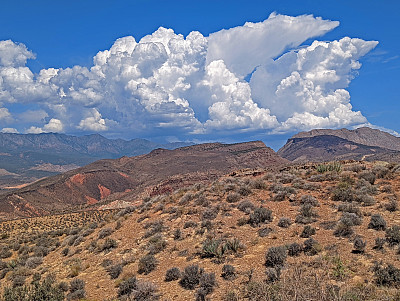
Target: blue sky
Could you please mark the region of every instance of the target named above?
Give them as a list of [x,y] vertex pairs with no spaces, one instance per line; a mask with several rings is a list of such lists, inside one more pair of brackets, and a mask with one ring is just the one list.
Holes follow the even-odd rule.
[[[0,128],[23,132],[57,131],[74,134],[85,134],[95,132],[111,137],[133,138],[137,136],[158,140],[220,140],[229,142],[254,138],[269,141],[275,148],[294,132],[314,127],[351,127],[366,123],[400,132],[397,115],[400,110],[397,91],[400,63],[400,3],[396,1],[195,1],[20,1],[8,1],[2,0],[0,15],[0,40],[9,40],[26,45],[27,50],[37,55],[34,60],[20,47],[27,59],[27,65],[35,78],[41,70],[74,67],[89,68],[93,67],[93,58],[98,52],[109,49],[119,37],[133,36],[136,44],[142,37],[154,33],[160,26],[173,29],[176,34],[182,34],[185,38],[193,31],[199,31],[205,38],[221,30],[242,26],[246,22],[263,22],[273,13],[294,17],[311,14],[327,21],[339,21],[341,25],[327,24],[315,21],[313,26],[330,26],[329,30],[315,30],[308,36],[302,32],[307,28],[302,18],[299,22],[303,27],[292,35],[303,35],[301,43],[294,38],[285,45],[282,40],[282,51],[266,53],[276,60],[288,51],[304,48],[315,40],[322,41],[340,40],[345,37],[359,38],[365,41],[379,41],[378,45],[369,44],[367,53],[359,55],[365,45],[358,45],[359,53],[354,55],[354,60],[361,63],[363,67],[350,70],[339,61],[341,80],[347,80],[349,84],[333,85],[324,81],[323,97],[328,97],[333,90],[344,89],[350,93],[351,110],[344,115],[324,120],[336,107],[320,111],[308,111],[302,107],[288,115],[279,111],[279,105],[291,107],[291,101],[296,102],[301,100],[288,98],[289,93],[300,92],[299,88],[286,90],[285,98],[274,100],[275,106],[262,96],[273,86],[262,82],[271,78],[280,80],[299,71],[290,69],[285,61],[295,61],[294,54],[289,54],[279,63],[273,64],[261,58],[264,44],[252,50],[252,42],[234,58],[229,58],[238,46],[225,50],[222,43],[228,39],[229,33],[215,34],[207,51],[207,62],[199,68],[208,68],[209,72],[198,77],[198,81],[209,82],[208,87],[214,96],[231,98],[238,96],[245,106],[256,105],[245,117],[235,113],[235,122],[224,117],[228,112],[240,110],[224,103],[219,106],[207,99],[209,107],[200,102],[210,96],[204,92],[204,87],[190,94],[186,90],[170,92],[177,99],[150,107],[148,102],[144,106],[140,97],[149,100],[171,90],[170,85],[161,91],[134,92],[126,85],[122,94],[112,94],[117,109],[104,106],[104,102],[111,101],[107,98],[94,100],[82,92],[79,97],[67,94],[62,101],[75,101],[73,107],[61,110],[59,100],[48,91],[38,96],[36,86],[32,88],[36,94],[25,92],[21,95],[1,97]],[[217,81],[215,74],[225,68],[236,78],[223,85],[235,85],[239,92],[230,95],[222,94],[221,87],[210,86],[211,81]],[[255,50],[260,56],[260,65],[256,62],[240,69],[233,67],[240,61],[246,61]],[[67,77],[70,82],[87,71],[75,71],[71,74],[59,76],[57,89],[64,85]],[[246,86],[239,83],[246,80],[245,71],[261,66],[256,78]],[[308,79],[315,68],[299,75],[301,81]],[[303,124],[310,117],[304,113],[312,113],[317,120],[313,123]],[[213,59],[222,59],[224,64],[209,64]],[[278,43],[278,37],[274,36],[268,38],[273,43]],[[132,106],[134,101],[141,102],[142,107]],[[238,30],[239,41],[246,33]],[[309,50],[310,61],[317,59]],[[21,62],[12,68],[26,67]],[[345,103],[346,94],[337,103]],[[157,76],[152,86],[159,86]],[[251,89],[251,96],[246,96],[246,89]],[[273,29],[285,35],[286,30]],[[279,70],[272,74],[268,73],[272,69]],[[129,41],[124,41],[124,47],[128,47]],[[119,83],[109,88],[121,87]],[[202,60],[200,53],[195,58]],[[184,115],[186,119],[176,120]],[[135,125],[134,119],[141,120]],[[118,100],[126,96],[124,102]],[[263,114],[269,118],[258,117]],[[360,111],[361,115],[353,113]]]

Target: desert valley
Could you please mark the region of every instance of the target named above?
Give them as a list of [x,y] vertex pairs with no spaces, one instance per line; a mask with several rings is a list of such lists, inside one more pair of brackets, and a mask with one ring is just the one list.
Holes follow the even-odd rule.
[[400,138],[366,127],[355,130],[316,130],[296,134],[276,153],[260,141],[231,144],[212,143],[187,146],[171,150],[158,148],[145,155],[102,160],[43,179],[18,189],[7,189],[0,195],[1,223],[0,273],[3,300],[191,300],[397,300],[400,281],[400,267],[398,263],[400,236],[398,196],[400,189]]

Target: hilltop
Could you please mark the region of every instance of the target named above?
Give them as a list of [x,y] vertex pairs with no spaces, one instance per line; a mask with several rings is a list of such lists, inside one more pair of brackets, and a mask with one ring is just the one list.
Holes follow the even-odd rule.
[[84,207],[99,205],[117,200],[135,201],[143,194],[151,196],[164,193],[190,185],[196,182],[209,182],[224,174],[243,168],[275,168],[288,163],[287,159],[282,159],[263,143],[259,141],[234,144],[208,143],[180,148],[174,150],[160,149],[154,150],[148,154],[132,157],[124,157],[117,159],[100,160],[81,168],[75,169],[62,174],[47,178],[0,196],[0,209],[3,218],[22,216],[27,217],[72,210]]
[[364,127],[354,130],[342,129],[338,130],[322,129],[313,130],[299,133],[290,138],[287,142],[277,153],[281,156],[293,162],[319,162],[335,160],[347,160],[345,159],[376,161],[378,160],[390,162],[400,162],[400,138],[379,130]]

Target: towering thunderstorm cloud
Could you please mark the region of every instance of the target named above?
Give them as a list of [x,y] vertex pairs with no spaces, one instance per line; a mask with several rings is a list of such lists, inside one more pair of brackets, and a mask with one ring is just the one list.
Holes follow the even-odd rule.
[[[9,40],[0,42],[0,126],[3,132],[23,132],[27,133],[56,132],[72,133],[77,132],[129,133],[129,136],[174,136],[181,140],[190,135],[201,139],[207,137],[222,137],[240,132],[257,133],[281,133],[318,127],[340,127],[365,123],[366,119],[358,110],[353,112],[347,87],[361,65],[358,60],[376,46],[377,42],[345,37],[337,41],[325,42],[315,41],[309,46],[300,46],[305,40],[323,35],[340,24],[335,21],[324,20],[308,15],[294,17],[272,14],[267,20],[213,33],[206,37],[195,30],[185,37],[161,26],[157,31],[137,41],[131,36],[118,39],[109,50],[100,51],[93,59],[93,66],[89,68],[81,66],[63,69],[45,68],[35,75],[26,65],[28,59],[34,59],[35,55],[24,45]],[[16,104],[27,108],[24,112],[12,113],[11,106]]]

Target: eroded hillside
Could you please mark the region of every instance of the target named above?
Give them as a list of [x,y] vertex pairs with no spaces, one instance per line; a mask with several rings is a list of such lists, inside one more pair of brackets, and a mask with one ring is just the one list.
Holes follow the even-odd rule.
[[122,210],[93,211],[9,221],[0,224],[2,234],[0,255],[1,287],[12,287],[7,292],[17,297],[24,284],[37,283],[30,288],[33,293],[37,287],[60,294],[56,300],[85,298],[90,300],[204,300],[208,297],[212,300],[394,300],[398,293],[396,288],[400,283],[398,256],[400,237],[398,202],[400,167],[395,164],[348,161],[340,163],[299,165],[285,168],[276,173],[261,169],[242,170],[221,177],[210,184],[197,184],[162,195],[147,197]]

